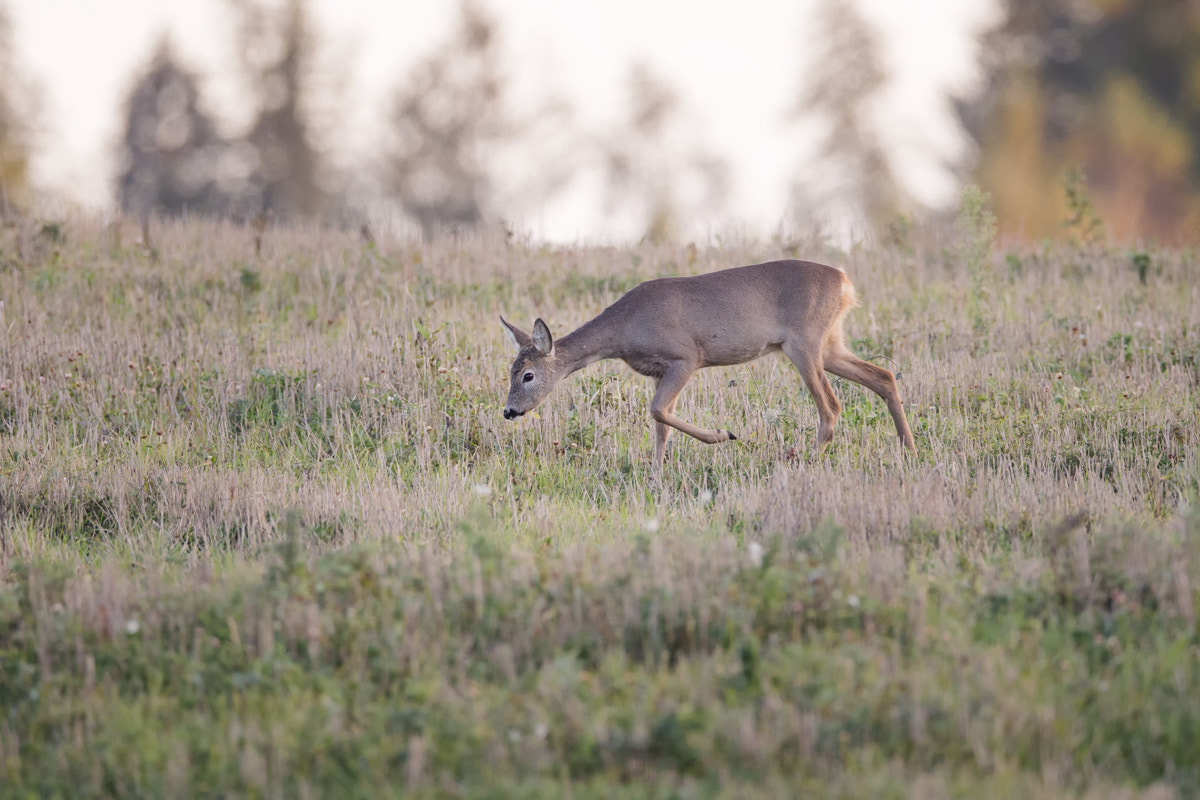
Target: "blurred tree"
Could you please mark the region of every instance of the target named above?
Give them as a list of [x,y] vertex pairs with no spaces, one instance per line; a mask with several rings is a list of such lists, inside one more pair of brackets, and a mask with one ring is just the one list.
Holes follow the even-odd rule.
[[648,241],[668,241],[680,235],[681,219],[715,218],[728,192],[729,172],[727,164],[702,146],[681,137],[682,103],[673,90],[643,64],[635,64],[628,78],[628,115],[619,128],[599,143],[607,188],[605,206],[609,214],[619,210],[636,219],[642,230],[641,238]]
[[[894,175],[884,145],[885,133],[872,117],[875,103],[887,80],[878,37],[849,0],[821,0],[816,10],[814,46],[799,99],[790,115],[791,119],[815,120],[821,127],[815,163],[805,167],[804,176],[794,183],[792,204],[798,216],[846,217],[863,221],[871,230],[880,230],[910,203]],[[829,224],[829,219],[804,220],[809,224]]]
[[153,212],[177,216],[187,212],[199,214],[220,214],[226,211],[229,198],[218,183],[218,172],[229,146],[217,132],[213,120],[202,107],[196,77],[179,64],[168,41],[164,39],[153,56],[143,75],[137,79],[126,103],[126,121],[120,148],[117,186],[118,200],[122,208],[144,220]]
[[449,39],[411,71],[393,95],[383,169],[384,193],[396,201],[427,239],[447,230],[472,229],[496,219],[499,208],[511,219],[527,206],[543,203],[565,185],[574,166],[567,154],[574,144],[566,133],[570,109],[563,101],[552,98],[521,114],[514,110],[508,92],[498,23],[476,2],[465,0],[459,4],[457,24]]
[[462,2],[458,27],[448,44],[417,66],[393,98],[387,173],[388,190],[428,239],[444,229],[474,228],[481,224],[492,187],[485,161],[486,151],[513,131],[505,107],[504,86],[500,76],[496,23],[474,2]]
[[981,145],[979,180],[992,194],[1001,224],[1031,236],[1054,235],[1068,214],[1061,185],[1067,170],[1082,169],[1097,210],[1118,239],[1139,234],[1168,241],[1193,241],[1200,233],[1200,160],[1195,155],[1200,136],[1200,5],[1190,0],[1010,0],[1008,21],[991,39],[990,87],[979,102],[964,110],[964,118]]
[[256,0],[227,0],[239,18],[239,42],[243,65],[256,100],[257,113],[248,133],[236,146],[234,160],[249,164],[248,175],[234,197],[235,213],[246,216],[262,213],[281,218],[310,217],[321,212],[325,198],[320,184],[321,156],[313,142],[308,121],[311,110],[313,80],[312,69],[316,47],[306,0],[285,0],[281,4],[269,5]]
[[11,25],[6,8],[0,4],[0,216],[8,216],[28,195],[28,163],[30,152],[29,105],[23,86],[16,78],[12,60]]

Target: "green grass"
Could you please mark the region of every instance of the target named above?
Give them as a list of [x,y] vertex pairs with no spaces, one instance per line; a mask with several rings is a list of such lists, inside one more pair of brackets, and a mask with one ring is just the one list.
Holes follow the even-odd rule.
[[817,415],[793,368],[780,358],[700,374],[684,392],[678,413],[702,426],[733,428],[740,441],[719,447],[673,438],[662,483],[651,480],[650,385],[618,364],[600,363],[568,380],[534,418],[508,424],[500,416],[510,357],[496,314],[569,331],[646,277],[697,272],[784,256],[772,242],[626,249],[508,245],[498,239],[369,245],[330,229],[268,231],[256,259],[252,232],[195,221],[156,229],[155,250],[124,246],[97,221],[56,221],[53,241],[27,220],[0,231],[0,797],[358,796],[475,797],[1186,797],[1200,793],[1200,514],[1195,510],[1200,442],[1200,285],[1192,252],[1143,249],[1146,270],[1121,251],[1047,246],[1003,253],[914,231],[903,248],[810,253],[846,267],[863,299],[847,326],[857,352],[898,371],[919,453],[903,458],[883,403],[851,383],[835,384],[845,409],[829,450],[811,456]]

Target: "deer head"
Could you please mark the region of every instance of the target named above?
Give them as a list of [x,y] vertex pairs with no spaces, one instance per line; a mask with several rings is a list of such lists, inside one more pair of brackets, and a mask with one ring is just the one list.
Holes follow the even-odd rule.
[[501,317],[500,319],[517,354],[511,369],[510,391],[503,412],[505,419],[513,419],[533,410],[547,397],[562,377],[556,357],[553,338],[544,321],[540,318],[535,321],[532,334],[519,329]]

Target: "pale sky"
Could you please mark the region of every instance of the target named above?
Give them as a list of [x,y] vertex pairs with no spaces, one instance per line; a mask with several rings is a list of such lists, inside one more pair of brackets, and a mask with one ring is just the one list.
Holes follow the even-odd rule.
[[[789,186],[803,165],[804,134],[784,125],[784,116],[797,95],[809,45],[804,34],[813,0],[741,0],[737,4],[680,0],[484,0],[498,22],[517,101],[531,103],[554,93],[572,103],[579,128],[601,131],[612,128],[620,116],[630,65],[641,61],[675,88],[685,104],[681,144],[701,146],[729,161],[733,178],[727,208],[744,230],[760,233],[772,231],[785,215]],[[232,19],[222,0],[9,0],[17,69],[41,89],[42,122],[32,176],[39,187],[96,210],[111,209],[115,146],[121,126],[121,105],[137,71],[145,65],[163,34],[168,33],[185,63],[203,75],[210,108],[236,120],[241,89],[237,82]],[[964,90],[978,80],[976,32],[997,18],[997,0],[858,0],[858,6],[883,38],[894,83],[880,112],[892,137],[898,175],[916,199],[932,205],[951,203],[957,187],[938,163],[964,146],[946,98],[947,90]],[[457,3],[422,0],[312,0],[329,80],[344,85],[325,110],[349,151],[368,159],[378,144],[388,98],[408,68],[434,50],[453,28]],[[589,186],[578,186],[541,209],[526,210],[522,225],[537,235],[560,240],[629,236],[628,222],[604,217]]]

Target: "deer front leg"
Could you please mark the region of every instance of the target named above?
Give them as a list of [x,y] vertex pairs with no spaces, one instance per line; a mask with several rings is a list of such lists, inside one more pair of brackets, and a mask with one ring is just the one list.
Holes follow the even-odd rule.
[[[664,423],[656,421],[654,425],[656,437],[655,462],[660,468],[664,458],[666,445],[669,440],[674,429],[670,426]],[[666,414],[674,415],[676,404],[678,399],[678,395],[670,401],[666,410]]]
[[651,414],[657,424],[655,461],[657,470],[661,470],[665,450],[665,446],[669,433],[665,426],[676,429],[705,443],[711,444],[738,439],[729,430],[707,430],[683,421],[673,414],[679,395],[694,371],[694,367],[681,362],[676,362],[670,366],[657,383],[655,394],[651,402]]

